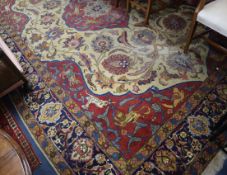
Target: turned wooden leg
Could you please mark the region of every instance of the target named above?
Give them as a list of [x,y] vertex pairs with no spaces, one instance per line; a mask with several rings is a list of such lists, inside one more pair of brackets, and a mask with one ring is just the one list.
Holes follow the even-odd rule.
[[130,1],[132,0],[127,0],[127,11],[130,12],[131,8],[131,2]]
[[116,6],[116,8],[119,7],[120,0],[116,0],[115,8]]
[[148,0],[148,8],[146,12],[145,20],[144,24],[145,22],[145,25],[149,25],[149,19],[152,8],[152,0]]
[[186,54],[188,52],[189,46],[192,40],[193,36],[194,35],[197,24],[196,17],[197,19],[197,15],[195,16],[193,16],[193,17],[190,29],[188,35],[186,42],[186,44],[184,48],[184,53]]

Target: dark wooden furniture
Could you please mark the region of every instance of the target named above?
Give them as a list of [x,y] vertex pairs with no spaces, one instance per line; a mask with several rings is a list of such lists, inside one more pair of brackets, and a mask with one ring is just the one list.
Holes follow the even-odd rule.
[[20,147],[7,133],[0,129],[0,175],[32,175],[30,167],[24,153]]
[[4,96],[5,95],[19,86],[24,85],[22,84],[27,83],[27,81],[23,75],[22,73],[23,69],[21,67],[13,54],[1,38],[0,39],[0,97]]

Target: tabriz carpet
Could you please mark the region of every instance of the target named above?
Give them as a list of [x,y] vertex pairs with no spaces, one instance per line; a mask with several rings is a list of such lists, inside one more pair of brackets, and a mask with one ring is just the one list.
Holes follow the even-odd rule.
[[10,110],[6,107],[1,98],[0,103],[0,128],[8,133],[20,146],[25,154],[32,171],[34,171],[40,164],[40,162],[38,158],[34,152],[29,142],[24,134],[21,130],[14,117],[9,111]]
[[[144,174],[148,173],[161,174],[182,174],[203,148],[207,145],[210,132],[209,126],[218,120],[226,110],[226,80],[222,73],[210,75],[208,79],[204,82],[207,77],[206,58],[209,49],[200,39],[192,44],[188,55],[184,55],[180,49],[189,25],[193,9],[188,6],[181,6],[177,11],[173,9],[167,9],[156,15],[152,15],[150,28],[133,26],[144,19],[138,12],[132,11],[129,16],[123,9],[115,9],[108,0],[84,1],[75,0],[70,1],[51,0],[47,1],[35,0],[25,1],[5,0],[0,5],[0,19],[2,26],[1,35],[18,57],[27,74],[28,78],[34,85],[34,91],[23,98],[25,102],[29,107],[31,114],[41,128],[40,132],[45,133],[54,144],[59,153],[54,152],[52,160],[57,161],[56,156],[66,163],[69,169],[57,168],[62,175],[67,173],[92,174],[121,174]],[[24,112],[24,106],[19,104],[20,112]],[[205,107],[208,103],[215,108]]]

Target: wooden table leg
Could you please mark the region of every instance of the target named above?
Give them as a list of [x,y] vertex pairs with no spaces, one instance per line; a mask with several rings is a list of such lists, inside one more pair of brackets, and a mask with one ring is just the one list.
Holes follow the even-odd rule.
[[120,0],[116,0],[115,8],[116,6],[116,8],[119,7]]
[[144,20],[145,25],[149,25],[149,19],[152,8],[152,0],[148,0],[148,8],[146,12],[145,21]]
[[131,8],[131,0],[127,0],[127,11],[130,12]]

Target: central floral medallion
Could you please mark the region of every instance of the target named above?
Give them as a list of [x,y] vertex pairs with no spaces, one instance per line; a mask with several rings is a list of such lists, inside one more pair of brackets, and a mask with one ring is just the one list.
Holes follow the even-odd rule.
[[129,57],[125,55],[120,55],[120,54],[118,55],[111,55],[108,59],[104,60],[102,64],[106,69],[107,70],[113,74],[119,75],[124,74],[128,72],[129,62]]

